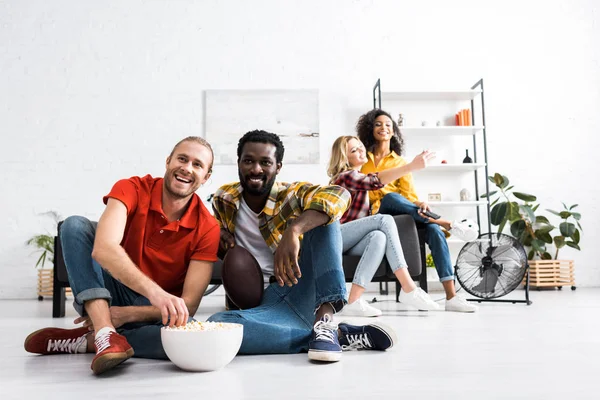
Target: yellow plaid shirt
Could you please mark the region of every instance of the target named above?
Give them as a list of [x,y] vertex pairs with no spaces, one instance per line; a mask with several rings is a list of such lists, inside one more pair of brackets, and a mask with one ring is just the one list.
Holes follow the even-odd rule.
[[[414,186],[412,173],[408,173],[398,179],[387,184],[382,189],[369,191],[369,198],[371,206],[371,210],[372,214],[377,213],[380,207],[381,200],[387,193],[399,193],[413,203],[419,200]],[[368,161],[361,167],[361,172],[365,174],[372,173],[376,173],[396,167],[402,166],[407,164],[406,160],[393,151],[382,159],[375,168],[373,152],[367,152]]]
[[[259,229],[265,241],[271,250],[275,252],[288,223],[301,215],[304,210],[315,210],[327,214],[330,218],[329,223],[339,220],[349,206],[350,200],[350,193],[343,188],[335,185],[323,186],[313,185],[306,182],[286,183],[276,182],[272,188],[264,208],[259,215]],[[236,217],[239,208],[243,190],[240,182],[224,185],[216,191],[212,204],[214,214],[221,227],[234,234]]]

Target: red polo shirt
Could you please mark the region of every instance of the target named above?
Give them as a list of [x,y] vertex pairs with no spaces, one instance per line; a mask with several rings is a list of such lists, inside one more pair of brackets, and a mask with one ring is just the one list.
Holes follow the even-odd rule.
[[190,205],[180,220],[169,223],[162,209],[162,198],[163,178],[157,178],[148,175],[118,181],[107,196],[102,199],[106,205],[109,198],[114,198],[125,204],[128,213],[124,236],[121,244],[133,262],[148,276],[167,292],[180,297],[190,260],[216,261],[220,234],[218,223],[202,203],[197,195],[193,193]]

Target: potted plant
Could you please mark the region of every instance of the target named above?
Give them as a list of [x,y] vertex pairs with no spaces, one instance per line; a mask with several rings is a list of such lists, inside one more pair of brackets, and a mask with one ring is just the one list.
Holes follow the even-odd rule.
[[[561,218],[562,222],[555,226],[545,215],[536,215],[540,205],[536,203],[538,197],[526,193],[513,191],[513,187],[506,176],[497,173],[487,178],[495,185],[497,189],[489,192],[490,200],[495,197],[491,204],[490,223],[497,226],[499,234],[508,226],[511,234],[527,249],[531,278],[531,285],[536,287],[549,286],[555,286],[560,288],[564,285],[570,285],[575,290],[574,275],[574,265],[572,260],[558,260],[559,250],[565,246],[579,250],[581,224],[580,226],[581,213],[573,211],[578,205],[568,206],[563,202],[564,210],[559,212],[551,210],[546,211]],[[553,257],[549,250],[552,244],[557,249]]]
[[[35,248],[35,252],[41,253],[35,265],[38,270],[38,285],[37,290],[38,296],[38,300],[42,300],[44,296],[52,296],[53,280],[53,274],[54,246],[54,240],[57,230],[58,223],[61,218],[59,214],[54,211],[49,211],[41,214],[41,215],[51,217],[54,222],[54,233],[39,234],[34,236],[27,240],[26,244]],[[50,263],[50,267],[46,269],[46,262]]]

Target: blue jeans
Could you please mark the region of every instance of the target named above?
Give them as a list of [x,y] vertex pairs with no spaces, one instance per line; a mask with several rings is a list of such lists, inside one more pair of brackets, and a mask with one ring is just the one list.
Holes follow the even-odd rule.
[[299,260],[299,265],[302,275],[297,284],[290,287],[279,287],[277,283],[273,283],[267,287],[260,305],[252,309],[219,312],[211,316],[208,321],[238,323],[244,326],[243,339],[240,354],[288,354],[306,351],[313,327],[315,310],[323,303],[331,303],[338,312],[345,302],[346,290],[342,264],[342,243],[339,221],[331,224],[314,228],[304,234]]
[[399,269],[407,267],[400,241],[397,228],[393,217],[389,215],[377,214],[345,223],[341,227],[344,254],[361,256],[352,282],[364,288],[372,279],[385,255],[393,272]]
[[429,245],[435,266],[441,282],[454,280],[454,272],[446,239],[444,234],[439,225],[429,223],[427,219],[418,214],[419,207],[414,204],[398,193],[389,193],[382,198],[379,210],[379,214],[399,215],[408,214],[417,222],[423,223],[426,229],[425,238],[425,242]]
[[[92,252],[97,223],[80,216],[70,216],[61,225],[60,236],[65,264],[67,269],[70,286],[74,297],[74,308],[81,316],[85,315],[84,303],[89,300],[104,299],[112,306],[150,306],[151,304],[148,299],[130,289],[115,279],[92,258]],[[135,357],[159,359],[168,359],[163,349],[160,334],[161,322],[155,323],[129,323],[120,327],[116,330],[124,336],[135,351]]]

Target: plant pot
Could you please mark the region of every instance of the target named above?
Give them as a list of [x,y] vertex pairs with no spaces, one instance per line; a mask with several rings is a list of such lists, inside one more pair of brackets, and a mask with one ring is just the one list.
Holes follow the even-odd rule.
[[530,272],[530,287],[539,289],[545,287],[555,287],[561,290],[563,286],[571,286],[572,291],[576,289],[575,283],[574,266],[574,260],[529,260]]
[[[53,286],[54,270],[50,268],[43,268],[38,270],[38,279],[37,290],[38,300],[43,300],[44,297],[53,297]],[[66,296],[72,295],[71,290],[68,286],[65,291]]]

